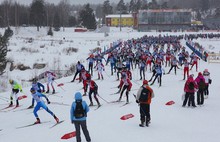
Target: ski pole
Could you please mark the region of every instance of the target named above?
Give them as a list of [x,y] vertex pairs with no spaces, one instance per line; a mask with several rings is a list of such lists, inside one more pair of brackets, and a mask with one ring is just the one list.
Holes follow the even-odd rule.
[[106,100],[98,94],[97,95],[97,96],[107,103],[111,103],[110,102]]

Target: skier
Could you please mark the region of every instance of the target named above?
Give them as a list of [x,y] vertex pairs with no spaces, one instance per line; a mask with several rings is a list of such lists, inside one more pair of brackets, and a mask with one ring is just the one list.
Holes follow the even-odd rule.
[[194,94],[196,90],[198,87],[196,83],[193,78],[194,75],[190,75],[185,83],[184,88],[185,95],[185,99],[184,99],[182,107],[186,107],[185,106],[188,100],[188,106],[192,105],[192,107],[196,107],[195,102],[195,98]]
[[94,82],[96,81],[91,80],[91,77],[88,77],[87,79],[87,83],[89,87],[90,91],[89,89],[89,95],[90,105],[88,106],[93,106],[92,95],[92,93],[94,93],[94,97],[98,105],[98,106],[102,106],[101,105],[97,97],[98,93],[98,85]]
[[42,94],[36,91],[35,88],[31,88],[30,91],[33,98],[37,103],[35,107],[33,112],[35,117],[36,117],[37,121],[33,124],[39,124],[41,123],[39,118],[37,112],[41,107],[44,109],[53,116],[57,123],[59,122],[59,120],[56,116],[45,104],[42,100],[41,97],[43,97]]
[[[77,142],[81,142],[80,130],[80,126],[81,127],[84,134],[87,142],[91,142],[91,137],[90,139],[89,130],[88,132],[86,121],[88,111],[89,113],[89,108],[86,102],[82,100],[82,96],[80,92],[76,92],[75,95],[75,100],[72,104],[70,112],[71,123],[75,125],[76,135],[76,140]],[[77,106],[81,106],[79,107],[77,109]]]
[[96,68],[98,71],[98,81],[101,77],[102,81],[104,79],[103,76],[102,72],[105,71],[104,66],[99,60],[96,67]]
[[[162,83],[162,72],[164,72],[164,70],[162,68],[160,64],[157,65],[157,67],[155,67],[156,74],[154,79],[153,82],[150,85],[153,85],[155,81],[158,78],[158,82],[160,87]],[[159,78],[158,77],[159,77]]]
[[137,104],[138,103],[140,107],[140,116],[141,124],[138,126],[144,127],[144,122],[146,126],[148,126],[150,122],[151,118],[150,113],[150,106],[151,100],[154,96],[154,91],[153,93],[152,87],[151,89],[148,85],[148,81],[147,80],[143,80],[143,84],[140,88],[137,93],[136,100]]
[[[34,90],[40,93],[45,92],[44,85],[39,82],[38,82],[36,78],[34,78],[32,84],[32,88],[36,89]],[[32,104],[27,108],[29,109],[34,107],[34,103],[35,101],[33,97],[32,99]],[[45,96],[47,95],[42,94],[42,98],[43,96],[47,101],[48,104],[50,104],[50,102],[48,98],[48,97]]]
[[19,91],[22,92],[22,88],[20,84],[19,84],[15,81],[11,79],[9,81],[10,85],[11,83],[12,91],[10,97],[10,102],[9,107],[13,106],[13,96],[15,96],[16,102],[16,107],[20,106],[19,105],[18,96]]
[[80,62],[79,60],[76,65],[76,72],[72,81],[70,82],[74,82],[77,75],[79,74],[79,82],[81,82],[81,70],[86,68],[84,68],[84,67]]
[[205,79],[206,86],[204,92],[205,98],[207,98],[209,94],[209,83],[210,85],[212,80],[210,78],[210,71],[209,73],[208,69],[206,69],[203,71],[203,75]]
[[128,94],[129,96],[129,91],[131,90],[132,84],[129,78],[125,76],[127,75],[123,74],[121,78],[120,83],[118,86],[119,90],[120,93],[121,91],[120,96],[118,100],[118,102],[120,102],[124,91],[127,90],[126,93],[126,103],[129,103],[129,99]]
[[188,59],[184,59],[184,64],[183,62],[184,66],[184,75],[183,80],[185,80],[185,79],[186,74],[188,79],[189,75],[189,65],[190,63],[186,60]]
[[116,71],[116,57],[115,59],[114,55],[110,55],[107,60],[106,66],[108,63],[109,62],[110,62],[111,70],[111,75],[113,75],[113,68],[115,73]]
[[141,60],[139,64],[140,74],[140,80],[142,80],[142,75],[143,73],[143,78],[145,81],[145,72],[146,64],[145,60]]
[[88,60],[89,64],[89,68],[88,71],[92,73],[89,74],[93,75],[93,67],[95,60],[94,55],[92,54],[85,60]]
[[179,68],[177,65],[178,61],[177,61],[176,57],[172,57],[174,58],[171,58],[171,67],[168,73],[166,74],[170,74],[170,72],[174,67],[175,74],[176,76],[176,68],[180,69]]
[[194,55],[193,54],[192,61],[192,65],[190,69],[191,71],[194,65],[196,65],[196,73],[198,70],[198,60],[200,60],[200,58],[198,56]]
[[87,71],[84,69],[82,69],[81,73],[81,77],[83,81],[82,80],[84,93],[83,96],[86,96],[86,94],[88,86],[87,81],[87,77],[91,77],[91,76],[88,71]]
[[52,94],[55,94],[55,89],[53,85],[53,83],[55,79],[56,76],[53,72],[47,71],[46,70],[45,75],[47,78],[47,89],[46,93],[49,93],[50,89],[49,85],[51,84],[51,86],[53,90]]

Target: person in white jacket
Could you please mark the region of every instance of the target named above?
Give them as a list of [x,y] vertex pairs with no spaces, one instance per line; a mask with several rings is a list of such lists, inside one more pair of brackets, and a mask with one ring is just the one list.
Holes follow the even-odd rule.
[[205,98],[208,98],[209,92],[209,84],[211,84],[210,71],[209,73],[208,69],[206,69],[203,71],[203,75],[205,79],[205,82],[206,86],[204,90],[204,94]]

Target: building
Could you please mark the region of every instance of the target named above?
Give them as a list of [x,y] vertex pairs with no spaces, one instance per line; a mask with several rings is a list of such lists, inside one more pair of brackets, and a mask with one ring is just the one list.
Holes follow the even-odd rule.
[[133,14],[118,14],[116,15],[107,15],[106,18],[106,25],[109,26],[116,27],[121,25],[123,27],[132,27],[134,24],[134,19],[132,15]]
[[191,10],[179,9],[158,9],[154,10],[139,10],[138,15],[138,30],[141,31],[149,31],[153,30],[162,31],[184,30],[189,29],[191,25]]

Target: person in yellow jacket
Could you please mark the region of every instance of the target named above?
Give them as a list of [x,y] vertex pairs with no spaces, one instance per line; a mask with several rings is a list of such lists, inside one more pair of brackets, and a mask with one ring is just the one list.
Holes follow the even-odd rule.
[[154,96],[154,93],[151,87],[148,86],[148,82],[147,80],[143,80],[143,84],[139,89],[137,93],[136,100],[137,103],[139,103],[140,109],[140,116],[141,124],[139,124],[140,127],[144,127],[146,125],[148,128],[151,119],[150,112],[150,108],[151,100]]
[[16,102],[16,107],[20,106],[19,105],[18,96],[19,91],[22,92],[22,88],[20,84],[19,84],[15,81],[10,79],[9,82],[11,84],[12,90],[10,97],[10,105],[8,106],[13,106],[13,96],[15,96]]

